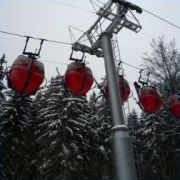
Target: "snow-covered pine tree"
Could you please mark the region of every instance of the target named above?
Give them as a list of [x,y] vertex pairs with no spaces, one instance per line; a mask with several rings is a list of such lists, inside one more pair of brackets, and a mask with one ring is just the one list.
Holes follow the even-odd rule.
[[[5,55],[3,55],[0,60],[0,157],[3,157],[3,153],[4,155],[3,151],[2,136],[2,119],[3,109],[2,111],[3,104],[5,100],[4,93],[3,95],[3,90],[6,88],[3,82],[3,80],[5,76],[4,64],[6,63],[5,60]],[[3,177],[3,167],[2,158],[0,158],[0,179],[4,178]]]
[[93,130],[94,135],[91,140],[92,141],[91,152],[91,163],[88,165],[92,166],[88,169],[91,169],[91,178],[103,179],[107,179],[111,177],[113,173],[113,166],[112,153],[111,138],[111,134],[112,122],[111,115],[110,102],[106,99],[104,97],[101,92],[97,97],[94,92],[90,98],[89,104],[90,106],[91,112],[90,116],[91,122],[91,126]]
[[37,141],[40,147],[39,160],[40,161],[39,168],[41,175],[40,177],[53,179],[54,178],[61,178],[68,179],[75,178],[77,179],[81,177],[85,176],[84,172],[86,161],[88,161],[88,157],[87,150],[89,147],[89,136],[91,133],[91,129],[89,124],[88,116],[89,110],[87,104],[86,98],[84,98],[73,95],[67,91],[62,77],[57,76],[56,78],[52,78],[50,84],[47,89],[48,90],[42,95],[46,97],[42,107],[38,110],[38,118]]
[[[138,150],[139,157],[140,163],[140,168],[142,177],[146,178],[155,179],[174,179],[176,176],[176,168],[175,170],[176,164],[175,155],[174,151],[176,148],[176,133],[173,134],[170,130],[172,128],[177,128],[171,124],[173,123],[168,122],[170,123],[165,122],[166,118],[170,116],[167,111],[162,109],[158,114],[151,114],[144,116],[146,117],[141,120],[141,126],[138,132],[137,138]],[[138,143],[139,141],[140,143],[139,145]]]
[[30,152],[29,161],[29,166],[26,172],[27,178],[28,176],[30,180],[35,180],[39,178],[40,176],[39,170],[38,168],[39,158],[39,154],[40,148],[37,142],[36,143],[37,136],[36,132],[37,134],[38,121],[38,117],[37,119],[38,113],[37,115],[38,110],[44,106],[44,101],[43,90],[39,90],[41,91],[38,91],[35,99],[33,99],[33,107],[32,105],[30,109],[31,111],[31,115],[33,116],[33,120],[29,129],[31,133],[29,139],[29,154]]
[[89,108],[88,103],[85,97],[76,96],[71,94],[70,93],[69,97],[64,98],[63,101],[65,104],[63,112],[64,112],[63,116],[65,132],[64,131],[66,138],[64,145],[66,145],[69,150],[69,155],[68,160],[70,160],[70,167],[71,173],[69,178],[82,179],[86,179],[87,177],[87,168],[90,158],[89,153],[92,143],[91,145],[90,139],[93,135],[89,117]]
[[99,166],[99,161],[98,163],[96,155],[97,145],[98,147],[97,142],[96,140],[98,136],[97,132],[98,124],[98,112],[97,114],[98,108],[98,98],[95,92],[93,92],[90,97],[89,102],[88,101],[90,111],[89,114],[89,119],[90,125],[92,129],[92,135],[89,140],[90,140],[91,148],[90,146],[89,153],[88,153],[90,158],[87,167],[87,172],[86,172],[89,179],[96,179],[98,176],[99,175],[97,167]]
[[141,178],[140,159],[139,149],[141,144],[140,137],[141,139],[141,137],[139,132],[141,128],[139,119],[138,114],[136,111],[137,110],[132,110],[132,111],[127,117],[127,124],[129,131],[130,136],[132,141],[134,153],[135,160],[137,173],[138,177]]
[[137,112],[134,110],[128,115],[127,120],[127,124],[129,131],[130,136],[131,134],[132,139],[136,138],[136,135],[139,128],[139,120]]
[[2,92],[5,88],[6,90],[5,84],[4,86],[3,80],[5,76],[5,72],[4,65],[6,63],[5,58],[5,54],[1,57],[0,62],[0,102],[1,104],[1,100],[4,99],[5,99],[5,98]]
[[34,102],[34,115],[35,119],[34,124],[34,147],[35,151],[34,164],[34,169],[36,172],[36,178],[38,179],[41,175],[39,168],[41,166],[42,162],[41,163],[42,157],[41,152],[43,148],[45,148],[44,144],[41,140],[41,143],[37,142],[37,140],[39,137],[41,133],[42,135],[41,131],[44,131],[42,123],[44,122],[44,119],[41,120],[39,117],[40,115],[40,110],[45,108],[46,106],[46,98],[44,94],[46,90],[47,89],[43,89],[43,90],[37,92]]
[[2,107],[3,112],[1,118],[1,132],[3,148],[4,152],[5,152],[2,159],[3,163],[3,171],[4,179],[10,180],[17,179],[29,179],[28,175],[29,175],[28,171],[30,164],[32,155],[33,155],[31,151],[30,153],[31,139],[31,124],[33,120],[33,118],[31,114],[32,100],[30,98],[26,97],[17,97],[13,91],[7,91],[7,101],[3,103],[3,109]]
[[50,84],[47,88],[42,94],[40,92],[36,97],[36,101],[35,99],[37,109],[36,110],[36,115],[37,125],[35,135],[36,133],[36,141],[38,145],[39,149],[37,162],[38,164],[38,169],[39,173],[42,178],[49,177],[52,179],[54,178],[53,175],[56,177],[59,172],[61,172],[60,168],[58,173],[54,171],[56,171],[54,167],[56,163],[57,165],[60,164],[54,161],[58,159],[57,151],[56,147],[60,140],[59,139],[59,133],[60,127],[62,124],[61,119],[61,115],[63,107],[63,105],[62,100],[66,93],[63,87],[62,80],[59,76],[55,78],[51,78]]

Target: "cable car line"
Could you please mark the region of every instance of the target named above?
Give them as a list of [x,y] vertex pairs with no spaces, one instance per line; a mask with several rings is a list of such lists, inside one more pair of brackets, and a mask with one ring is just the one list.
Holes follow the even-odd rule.
[[140,70],[142,70],[142,68],[136,66],[125,62],[123,61],[121,61],[122,63],[126,65],[134,68]]
[[0,30],[0,33],[11,35],[22,37],[28,37],[26,36],[15,33],[12,33]]
[[[51,63],[55,64],[59,64],[65,66],[69,65],[67,64],[69,63],[65,63],[57,61],[45,60],[43,58],[43,62]],[[138,70],[142,70],[142,69],[136,66],[132,65],[128,63],[126,63],[122,61],[121,60],[122,63],[133,68],[137,69]],[[104,78],[95,76],[95,78],[99,79],[103,79]]]
[[[65,66],[69,65],[67,64],[69,63],[64,63],[56,61],[46,60],[43,59],[43,63],[44,62],[55,64],[59,64]],[[102,77],[94,76],[95,78],[100,79],[104,79]]]
[[94,14],[96,14],[96,13],[90,10],[83,8],[79,7],[66,3],[55,0],[48,0],[55,3],[60,4],[64,6],[70,7],[74,9],[75,9],[86,12]]
[[[120,62],[128,66],[138,70],[143,70],[143,69],[134,65],[127,63],[123,61]],[[43,61],[51,63],[59,64],[63,65],[67,65],[69,64],[57,61],[43,60]]]
[[[143,69],[137,66],[127,63],[123,61],[120,62],[128,66],[138,70],[143,70]],[[43,61],[51,63],[59,64],[64,65],[68,65],[68,64],[61,62],[57,61],[43,60]]]
[[44,62],[53,63],[54,64],[58,64],[66,66],[68,65],[68,63],[64,63],[56,61],[46,60],[43,59]]
[[[31,37],[32,39],[41,40],[44,38],[38,38],[30,36],[20,34],[14,33],[9,32],[0,30],[0,34],[1,33],[9,35],[12,35],[25,38],[27,37]],[[54,40],[44,39],[44,41],[55,43],[67,45],[72,45],[72,43],[65,42],[59,41]],[[136,69],[141,70],[142,68],[135,66],[131,64],[127,63],[123,61],[120,61],[124,64],[127,65]],[[58,62],[53,62],[56,63],[60,63]]]
[[177,25],[159,16],[143,8],[142,8],[144,11],[157,18],[165,22],[174,27],[178,29],[180,29],[180,26]]
[[72,43],[64,42],[60,41],[52,40],[41,38],[34,37],[26,35],[25,35],[14,33],[9,32],[0,30],[0,34],[1,33],[9,35],[12,35],[25,38],[30,37],[31,39],[40,40],[44,40],[44,41],[58,44],[71,45],[72,45]]

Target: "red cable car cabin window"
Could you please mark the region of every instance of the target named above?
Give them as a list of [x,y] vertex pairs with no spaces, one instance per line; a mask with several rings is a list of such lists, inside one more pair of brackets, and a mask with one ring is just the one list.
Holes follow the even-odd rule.
[[[118,75],[118,79],[120,88],[121,96],[123,102],[127,101],[129,97],[131,91],[130,88],[128,81],[124,79],[124,77],[122,75]],[[105,89],[104,87],[105,93],[108,97],[109,96],[109,92],[108,88],[107,79],[105,83]]]
[[31,94],[35,93],[38,90],[44,79],[44,65],[40,62],[36,60],[34,60],[30,57],[26,57],[26,56],[21,55],[17,57],[17,58],[14,62],[9,71],[9,78],[12,88],[18,92],[22,93]]
[[65,82],[68,88],[72,93],[80,95],[86,95],[86,94],[90,89],[92,85],[94,80],[92,72],[90,68],[87,67],[86,68],[84,64],[74,62],[70,64],[69,64],[66,71],[65,76]]
[[153,113],[159,111],[161,108],[163,101],[162,103],[162,99],[160,95],[156,90],[155,88],[149,86],[145,86],[140,89],[139,90],[139,102],[142,108],[147,112]]
[[170,110],[170,111],[176,118],[180,118],[180,96],[175,94],[173,95],[169,98]]

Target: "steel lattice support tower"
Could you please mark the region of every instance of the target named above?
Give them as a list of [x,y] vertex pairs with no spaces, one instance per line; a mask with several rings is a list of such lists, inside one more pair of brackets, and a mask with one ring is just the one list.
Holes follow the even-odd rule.
[[[91,27],[73,44],[72,49],[75,51],[80,51],[84,53],[88,53],[92,55],[96,55],[98,57],[104,57],[106,73],[109,89],[113,123],[112,121],[113,129],[112,127],[113,143],[114,160],[115,168],[115,176],[116,180],[137,180],[137,176],[130,137],[128,133],[128,129],[124,122],[124,116],[122,106],[122,102],[119,90],[120,90],[118,81],[117,76],[112,45],[112,41],[113,34],[118,34],[121,29],[126,28],[137,33],[142,29],[142,28],[139,22],[132,12],[132,11],[136,11],[138,13],[142,12],[141,8],[131,3],[124,0],[110,0],[102,7],[98,10],[97,14],[99,17]],[[82,43],[85,37],[88,41],[88,45]],[[131,17],[131,20],[128,19],[130,13]]]

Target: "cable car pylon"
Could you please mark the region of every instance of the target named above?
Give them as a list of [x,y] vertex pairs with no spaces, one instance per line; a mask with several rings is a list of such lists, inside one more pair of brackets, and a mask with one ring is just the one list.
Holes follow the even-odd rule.
[[[142,13],[142,9],[139,7],[127,1],[123,0],[110,0],[100,8],[96,14],[99,16],[93,25],[71,46],[74,51],[80,51],[84,53],[88,53],[91,55],[95,55],[98,57],[104,57],[106,73],[111,104],[112,120],[113,129],[112,127],[113,143],[114,161],[115,173],[115,180],[137,180],[137,176],[130,137],[128,133],[128,129],[124,122],[124,116],[122,106],[122,99],[120,95],[121,94],[118,81],[114,59],[112,44],[111,40],[114,34],[118,34],[121,29],[126,28],[137,33],[142,29],[141,25],[133,13],[134,10],[138,13]],[[83,39],[87,39],[88,44],[83,43]],[[131,16],[131,20],[128,19],[128,14],[132,15]]]

